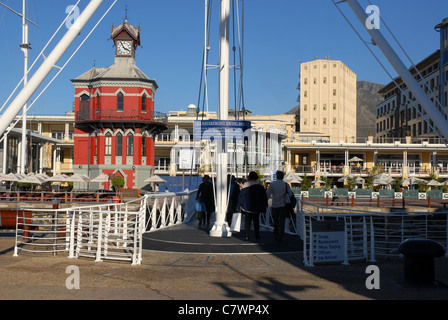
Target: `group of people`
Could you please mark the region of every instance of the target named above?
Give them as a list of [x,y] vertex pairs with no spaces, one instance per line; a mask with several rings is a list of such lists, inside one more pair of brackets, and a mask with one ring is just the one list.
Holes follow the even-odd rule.
[[[226,214],[226,220],[230,226],[232,220],[233,214],[240,211],[245,217],[245,239],[249,242],[250,229],[252,222],[254,227],[255,235],[257,242],[260,238],[259,217],[261,213],[265,213],[268,206],[268,199],[272,197],[272,214],[274,221],[274,233],[276,240],[282,241],[284,234],[285,219],[290,216],[290,200],[294,195],[289,185],[283,181],[284,175],[283,171],[276,171],[276,177],[277,179],[271,183],[267,189],[258,181],[258,174],[255,172],[250,172],[248,176],[248,181],[241,185],[239,185],[234,176],[228,176],[229,196],[229,202]],[[210,177],[206,175],[203,177],[203,181],[198,190],[197,199],[197,210],[205,210],[202,214],[198,216],[199,225],[206,224],[210,224],[210,220],[211,214],[215,211],[214,192]]]

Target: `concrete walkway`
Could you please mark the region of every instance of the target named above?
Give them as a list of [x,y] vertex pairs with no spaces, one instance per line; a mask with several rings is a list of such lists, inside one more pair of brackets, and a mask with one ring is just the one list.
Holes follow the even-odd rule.
[[[227,239],[212,239],[198,227],[182,226],[175,230],[146,234],[142,265],[134,266],[124,262],[97,262],[87,259],[68,259],[66,254],[50,255],[20,253],[18,257],[13,257],[14,237],[0,237],[0,299],[67,300],[73,299],[118,300],[239,300],[323,300],[406,299],[448,299],[448,258],[436,258],[436,283],[428,287],[416,287],[403,282],[403,261],[398,258],[378,260],[375,264],[380,270],[380,289],[366,289],[366,281],[370,274],[366,274],[367,263],[354,263],[348,266],[331,265],[308,268],[303,266],[298,240],[291,236],[280,243],[274,243],[271,232],[263,232],[261,242],[244,243],[240,235]],[[80,288],[68,290],[65,282],[73,275],[66,272],[68,266],[75,266],[79,269]],[[184,245],[181,233],[189,234],[190,243]],[[173,237],[178,239],[177,243],[172,243]],[[207,246],[204,240],[211,241]]]

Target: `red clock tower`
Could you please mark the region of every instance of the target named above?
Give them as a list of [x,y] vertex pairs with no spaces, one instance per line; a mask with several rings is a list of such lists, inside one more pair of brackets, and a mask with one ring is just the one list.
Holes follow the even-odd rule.
[[[158,86],[156,82],[145,75],[136,65],[135,53],[140,43],[140,28],[130,25],[126,19],[123,24],[112,28],[111,38],[114,42],[115,48],[115,57],[114,64],[107,68],[93,68],[72,81],[75,88],[75,104],[74,169],[76,173],[83,173],[92,178],[102,173],[106,174],[111,177],[122,176],[125,181],[125,188],[140,188],[147,184],[142,182],[149,177],[154,167],[154,137],[167,128],[167,119],[166,115],[154,111],[154,97]],[[109,188],[109,182],[102,185],[90,183],[89,189],[100,188]]]

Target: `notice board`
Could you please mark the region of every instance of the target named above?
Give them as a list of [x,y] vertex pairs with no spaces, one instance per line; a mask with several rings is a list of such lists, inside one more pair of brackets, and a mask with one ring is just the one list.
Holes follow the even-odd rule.
[[312,259],[314,263],[329,263],[344,262],[345,258],[345,222],[341,220],[335,221],[313,221],[312,224],[311,243],[312,245],[311,249]]

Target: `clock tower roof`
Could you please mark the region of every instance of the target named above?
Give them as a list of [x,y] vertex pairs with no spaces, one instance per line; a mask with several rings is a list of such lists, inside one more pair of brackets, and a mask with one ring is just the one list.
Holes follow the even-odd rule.
[[111,39],[116,40],[132,40],[134,41],[136,45],[140,45],[140,31],[141,31],[140,27],[136,27],[130,24],[129,24],[126,19],[123,23],[116,27],[112,26]]

